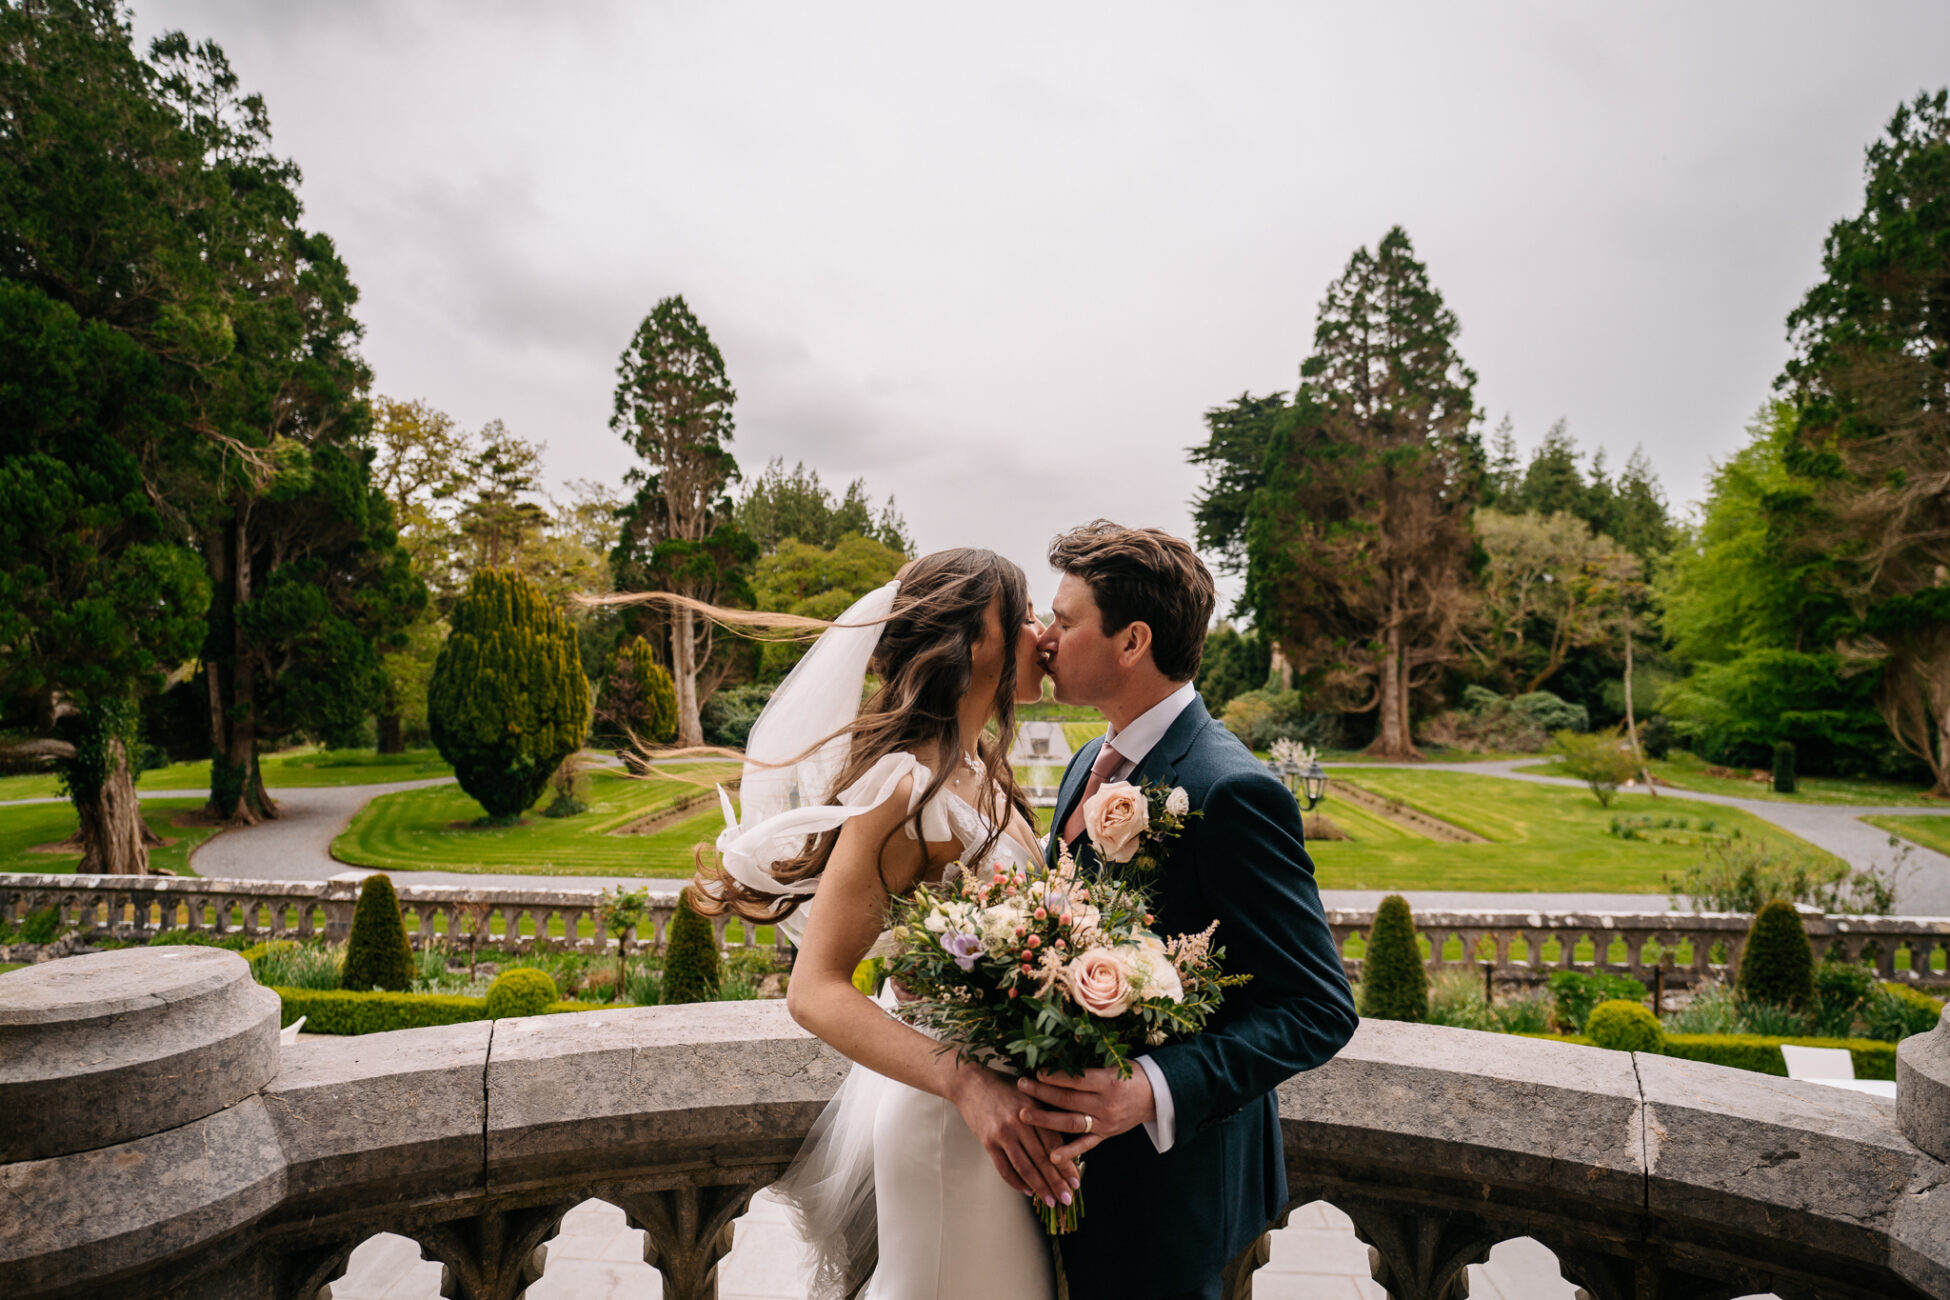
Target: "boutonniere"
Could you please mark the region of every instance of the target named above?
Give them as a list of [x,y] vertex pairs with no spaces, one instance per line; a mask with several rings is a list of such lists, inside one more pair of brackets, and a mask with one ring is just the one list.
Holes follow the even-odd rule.
[[1152,873],[1160,868],[1168,846],[1181,834],[1187,821],[1201,814],[1190,809],[1189,796],[1182,787],[1170,787],[1150,782],[1141,787],[1122,781],[1105,784],[1082,805],[1086,832],[1101,862],[1128,866],[1131,872]]

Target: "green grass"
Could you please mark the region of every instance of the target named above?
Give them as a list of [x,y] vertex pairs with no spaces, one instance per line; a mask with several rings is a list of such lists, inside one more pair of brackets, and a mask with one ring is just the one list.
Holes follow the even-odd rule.
[[1861,818],[1867,823],[1881,828],[1923,847],[1950,855],[1950,816],[1919,816],[1872,816]]
[[1069,721],[1062,724],[1064,737],[1073,752],[1106,733],[1108,725],[1100,719],[1093,721]]
[[[375,784],[450,776],[451,770],[434,750],[418,750],[399,755],[380,755],[372,750],[321,751],[315,747],[305,747],[263,757],[260,761],[267,789]],[[210,768],[208,760],[173,764],[142,773],[136,782],[142,791],[207,790]],[[57,796],[59,792],[53,773],[0,778],[0,801]]]
[[1348,842],[1318,841],[1309,847],[1324,888],[1570,892],[1665,893],[1664,875],[1677,875],[1697,859],[1700,850],[1683,845],[1625,841],[1606,833],[1613,815],[1650,812],[1714,817],[1721,827],[1772,843],[1791,845],[1825,858],[1824,853],[1746,813],[1668,798],[1621,794],[1608,810],[1583,791],[1459,773],[1424,770],[1377,770],[1360,774],[1358,786],[1485,836],[1487,844],[1448,844],[1422,838],[1398,827],[1373,828],[1375,819],[1330,796],[1320,808],[1356,837]]
[[[0,808],[0,871],[31,873],[73,873],[80,859],[79,851],[58,854],[28,852],[35,846],[61,841],[74,833],[78,821],[71,805],[62,803]],[[145,821],[157,834],[175,843],[150,849],[150,866],[168,869],[179,875],[195,875],[188,867],[189,851],[217,832],[214,826],[176,827],[172,823],[176,813],[193,811],[203,806],[201,798],[146,799],[140,804]]]
[[[333,843],[333,855],[347,863],[392,871],[421,869],[466,872],[516,872],[539,875],[689,876],[693,869],[693,845],[714,840],[723,823],[715,802],[656,834],[623,836],[608,833],[693,796],[711,793],[711,787],[662,776],[638,781],[606,768],[587,773],[581,796],[591,810],[574,818],[550,819],[538,813],[554,796],[548,791],[520,825],[480,829],[467,824],[481,816],[480,807],[453,785],[383,795],[369,803]],[[714,770],[728,777],[737,769],[720,764]]]
[[[1706,775],[1704,762],[1687,755],[1647,764],[1655,777],[1677,789],[1773,802],[1862,806],[1897,806],[1944,807],[1944,800],[1929,797],[1925,790],[1915,785],[1856,778],[1799,776],[1795,795],[1774,793],[1770,783]],[[1541,761],[1537,765],[1516,769],[1524,773],[1553,776],[1564,775],[1554,761]]]

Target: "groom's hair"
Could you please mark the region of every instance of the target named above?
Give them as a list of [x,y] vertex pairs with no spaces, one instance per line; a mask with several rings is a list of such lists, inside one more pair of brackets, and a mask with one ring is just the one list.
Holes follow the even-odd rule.
[[1196,675],[1208,626],[1215,607],[1215,585],[1209,572],[1188,542],[1156,528],[1136,529],[1100,519],[1060,535],[1051,544],[1047,558],[1054,569],[1082,580],[1091,590],[1106,636],[1141,620],[1150,627],[1152,656],[1159,671],[1171,681],[1188,681]]

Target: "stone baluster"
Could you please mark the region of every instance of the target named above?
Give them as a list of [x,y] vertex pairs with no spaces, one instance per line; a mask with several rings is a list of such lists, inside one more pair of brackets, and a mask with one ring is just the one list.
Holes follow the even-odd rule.
[[603,1197],[625,1210],[631,1225],[645,1231],[645,1260],[662,1274],[664,1300],[717,1300],[718,1265],[732,1247],[733,1221],[747,1210],[752,1195],[777,1177],[779,1170],[769,1169],[755,1181],[640,1190],[618,1190]]
[[1406,1210],[1401,1205],[1347,1198],[1335,1202],[1353,1220],[1356,1237],[1369,1247],[1370,1274],[1392,1300],[1467,1300],[1467,1266],[1484,1262],[1493,1246],[1507,1234],[1471,1217],[1437,1211]]
[[454,1220],[414,1230],[412,1236],[421,1246],[423,1258],[443,1264],[440,1295],[448,1300],[520,1300],[530,1286],[542,1277],[547,1252],[543,1243],[557,1234],[564,1215],[579,1202],[575,1199],[561,1198],[535,1206],[491,1211],[468,1219]]

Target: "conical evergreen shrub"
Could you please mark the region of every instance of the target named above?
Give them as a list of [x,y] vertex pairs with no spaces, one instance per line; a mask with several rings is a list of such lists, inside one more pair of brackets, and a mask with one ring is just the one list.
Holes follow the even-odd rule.
[[399,992],[409,992],[417,972],[394,885],[384,873],[368,876],[362,883],[353,918],[339,984],[346,990],[365,992],[375,988]]
[[1429,984],[1408,902],[1400,895],[1388,895],[1378,907],[1368,938],[1362,969],[1360,1014],[1366,1018],[1421,1022],[1428,1016]]
[[662,1003],[669,1004],[715,1001],[719,993],[720,967],[716,938],[711,923],[692,908],[687,889],[680,894],[675,914],[667,932],[662,993]]
[[676,739],[678,722],[676,693],[672,675],[655,657],[648,643],[640,636],[635,643],[632,662],[644,719],[642,731],[643,738],[650,743],[668,745]]
[[433,741],[465,792],[482,806],[491,822],[509,824],[533,804],[562,761],[581,746],[588,728],[590,701],[574,631],[531,580],[512,570],[489,570],[476,574],[449,617],[451,632],[438,655],[429,687],[428,722]]
[[1810,1007],[1814,994],[1814,961],[1812,948],[1798,912],[1791,902],[1777,899],[1764,905],[1755,917],[1741,956],[1737,979],[1738,991],[1748,1000],[1798,1009]]
[[1776,793],[1791,794],[1796,793],[1796,748],[1791,742],[1783,741],[1776,744],[1773,751],[1772,788]]

